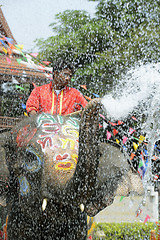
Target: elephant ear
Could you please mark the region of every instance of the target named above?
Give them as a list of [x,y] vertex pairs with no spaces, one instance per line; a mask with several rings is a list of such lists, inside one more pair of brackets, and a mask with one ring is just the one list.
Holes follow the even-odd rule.
[[121,148],[119,144],[109,141],[106,143],[100,143],[99,146],[102,155],[99,160],[97,179],[96,183],[95,192],[91,200],[86,207],[86,211],[89,216],[93,216],[106,207],[112,204],[115,196],[128,196],[130,192],[134,192],[139,195],[142,195],[144,192],[142,181],[140,177],[137,172],[133,169],[128,156]]
[[7,157],[6,152],[8,152],[8,147],[10,143],[10,132],[6,132],[8,133],[4,133],[0,134],[0,205],[2,206],[6,206],[6,195],[8,191],[9,187],[9,172],[7,164]]

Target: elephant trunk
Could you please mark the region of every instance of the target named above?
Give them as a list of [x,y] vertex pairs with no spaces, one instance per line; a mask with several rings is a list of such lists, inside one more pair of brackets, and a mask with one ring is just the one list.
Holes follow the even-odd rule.
[[85,204],[87,200],[91,195],[94,189],[95,184],[96,180],[97,171],[99,160],[99,154],[100,154],[98,146],[99,136],[99,112],[101,108],[101,103],[99,99],[96,99],[87,104],[82,114],[80,125],[79,138],[79,146],[78,161],[75,172],[68,186],[68,192],[66,193],[71,193],[71,196],[75,196],[76,203],[82,204],[81,203]]

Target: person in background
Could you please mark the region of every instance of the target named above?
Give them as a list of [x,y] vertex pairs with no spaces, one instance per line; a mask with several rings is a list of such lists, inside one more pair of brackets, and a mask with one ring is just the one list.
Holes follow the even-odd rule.
[[47,84],[34,88],[29,97],[26,104],[26,109],[28,114],[30,115],[34,115],[38,113],[43,113],[41,112],[49,113],[53,115],[66,115],[71,113],[77,111],[81,110],[81,107],[85,107],[87,103],[88,103],[84,97],[77,89],[66,86],[70,83],[72,76],[74,72],[74,68],[72,64],[66,61],[62,60],[58,60],[57,62],[53,64],[53,81],[52,81],[48,84]]

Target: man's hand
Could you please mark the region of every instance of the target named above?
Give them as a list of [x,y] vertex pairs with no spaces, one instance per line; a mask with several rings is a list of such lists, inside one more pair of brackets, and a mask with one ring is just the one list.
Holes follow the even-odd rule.
[[36,115],[38,113],[34,110],[33,110],[29,112],[29,116]]

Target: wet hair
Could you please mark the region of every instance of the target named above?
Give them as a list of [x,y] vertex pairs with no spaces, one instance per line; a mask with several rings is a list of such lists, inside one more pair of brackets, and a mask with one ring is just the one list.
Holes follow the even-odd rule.
[[70,69],[72,73],[73,74],[75,70],[74,66],[68,61],[64,61],[63,59],[59,59],[55,62],[53,62],[53,79],[54,77],[54,71],[58,70],[57,71],[59,72],[65,69]]

